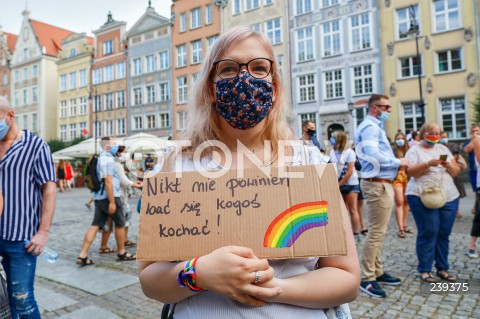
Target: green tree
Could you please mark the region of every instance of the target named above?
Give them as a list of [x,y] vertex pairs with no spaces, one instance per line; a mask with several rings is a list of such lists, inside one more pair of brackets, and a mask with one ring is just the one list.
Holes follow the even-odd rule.
[[473,116],[474,121],[473,122],[472,124],[476,124],[480,123],[480,93],[477,93],[475,99],[472,103],[474,111]]
[[56,139],[51,140],[47,141],[47,143],[49,146],[52,153],[60,150],[63,149],[68,146],[66,142]]

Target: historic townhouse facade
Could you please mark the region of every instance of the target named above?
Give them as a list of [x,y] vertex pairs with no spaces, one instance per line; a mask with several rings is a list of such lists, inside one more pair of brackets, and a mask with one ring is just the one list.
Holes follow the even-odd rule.
[[225,6],[222,10],[221,20],[222,28],[222,33],[235,26],[246,25],[250,26],[253,30],[261,32],[267,35],[273,46],[275,54],[282,71],[284,86],[288,96],[288,100],[290,100],[290,90],[291,86],[290,79],[290,62],[289,47],[290,41],[289,37],[288,16],[288,7],[292,1],[284,0],[234,0],[226,2]]
[[447,131],[451,140],[458,140],[467,138],[473,115],[471,104],[474,100],[479,88],[478,79],[478,41],[477,37],[478,9],[473,1],[449,0],[428,0],[412,1],[405,0],[401,1],[380,1],[381,14],[382,44],[385,67],[384,78],[385,91],[391,96],[391,105],[394,106],[388,135],[393,136],[397,128],[407,131],[419,129],[422,123],[422,101],[424,105],[424,120],[434,121],[440,124],[441,129]]
[[126,27],[126,22],[114,20],[110,12],[107,17],[107,20],[103,26],[93,32],[95,36],[95,50],[91,75],[92,86],[91,90],[93,98],[91,117],[90,120],[92,124],[90,131],[94,133],[94,137],[99,138],[107,136],[125,137],[128,131],[127,112],[128,91],[127,93],[127,49],[125,41]]
[[173,137],[172,96],[172,79],[171,74],[172,66],[171,49],[172,51],[171,21],[155,12],[154,8],[149,6],[143,15],[128,32],[126,36],[128,44],[128,89],[129,93],[128,114],[129,135],[143,132],[166,138]]
[[30,12],[26,9],[23,13],[23,21],[11,62],[12,81],[11,86],[11,98],[17,118],[17,123],[20,128],[29,130],[48,141],[57,137],[57,109],[58,77],[56,61],[61,50],[61,41],[73,32],[30,19]]
[[180,138],[181,131],[185,129],[187,113],[186,112],[186,105],[191,88],[207,50],[218,37],[220,33],[220,10],[217,4],[221,5],[222,1],[204,0],[193,1],[181,0],[174,0],[172,7],[172,72],[173,118],[174,138]]
[[11,86],[11,78],[10,65],[13,53],[18,36],[10,33],[4,32],[2,27],[0,25],[0,95],[10,100]]
[[381,54],[379,45],[378,2],[374,0],[325,0],[321,1],[300,0],[291,2],[290,8],[291,66],[293,111],[296,117],[296,133],[301,134],[301,123],[306,120],[312,120],[317,123],[317,133],[320,140],[328,140],[334,131],[345,130],[352,139],[358,123],[363,119],[365,102],[373,92],[383,92]]
[[90,105],[91,99],[90,84],[91,62],[93,51],[93,38],[89,37],[84,33],[79,34],[73,33],[62,41],[62,51],[57,62],[58,68],[59,83],[58,104],[58,125],[57,138],[63,141],[71,141],[81,137],[85,138],[91,136],[90,125]]

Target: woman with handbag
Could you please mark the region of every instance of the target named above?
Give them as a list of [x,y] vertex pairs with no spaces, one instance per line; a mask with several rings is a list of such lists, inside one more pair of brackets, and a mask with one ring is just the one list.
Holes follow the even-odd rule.
[[410,163],[407,173],[410,178],[406,190],[406,196],[418,229],[416,247],[418,262],[418,270],[422,281],[429,283],[437,282],[437,278],[432,275],[432,268],[434,261],[437,271],[437,276],[446,281],[455,282],[457,278],[450,274],[448,261],[449,247],[449,238],[454,223],[459,201],[459,194],[454,184],[453,178],[460,172],[460,168],[448,148],[438,143],[440,139],[440,128],[437,123],[427,122],[422,127],[420,131],[421,142],[409,149],[405,157]]

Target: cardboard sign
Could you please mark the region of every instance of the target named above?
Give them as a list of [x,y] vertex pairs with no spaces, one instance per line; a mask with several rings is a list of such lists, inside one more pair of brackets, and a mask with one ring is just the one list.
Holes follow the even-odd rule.
[[[243,175],[238,175],[236,170],[227,171],[223,176],[216,178],[208,178],[197,172],[183,172],[180,179],[173,173],[159,173],[144,180],[139,232],[138,259],[142,261],[163,261],[186,260],[207,254],[220,247],[231,245],[248,247],[252,249],[257,257],[270,259],[283,258],[347,255],[345,238],[344,217],[346,209],[340,194],[337,179],[336,170],[333,164],[321,164],[280,168],[288,175],[273,169],[268,177],[259,168],[243,169]],[[301,173],[303,178],[285,177]]]

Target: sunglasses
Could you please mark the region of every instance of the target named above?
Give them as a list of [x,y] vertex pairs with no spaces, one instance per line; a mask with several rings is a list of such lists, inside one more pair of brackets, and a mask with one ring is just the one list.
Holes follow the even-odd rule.
[[377,107],[384,108],[387,110],[391,109],[393,108],[389,105],[381,105],[375,104]]

